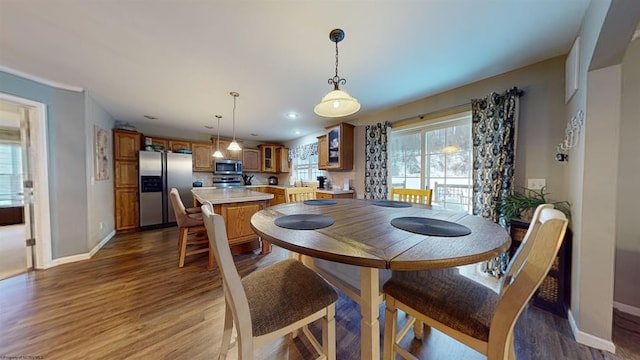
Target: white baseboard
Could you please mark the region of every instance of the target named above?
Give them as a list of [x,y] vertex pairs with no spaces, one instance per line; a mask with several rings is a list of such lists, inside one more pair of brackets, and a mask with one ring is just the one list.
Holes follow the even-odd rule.
[[114,230],[104,238],[92,249],[87,253],[74,255],[60,258],[56,259],[53,259],[49,267],[52,267],[60,265],[89,259],[103,247],[107,242],[111,240],[115,234],[115,230]]
[[568,314],[568,318],[571,329],[575,339],[578,343],[597,349],[607,351],[611,353],[615,354],[616,348],[614,343],[610,340],[606,340],[584,332],[580,331],[577,326],[573,315],[570,308]]
[[115,230],[113,230],[113,231],[106,235],[89,253],[89,257],[93,257],[103,246],[111,240],[115,234]]
[[614,301],[613,306],[616,309],[622,312],[635,316],[640,317],[640,308],[633,306],[617,302]]

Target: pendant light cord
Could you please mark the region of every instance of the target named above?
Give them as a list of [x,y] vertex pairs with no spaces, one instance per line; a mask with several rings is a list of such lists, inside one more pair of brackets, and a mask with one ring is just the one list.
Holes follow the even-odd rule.
[[217,143],[216,150],[219,151],[219,130],[220,120],[222,116],[218,115],[214,116],[216,117],[218,121],[217,130]]

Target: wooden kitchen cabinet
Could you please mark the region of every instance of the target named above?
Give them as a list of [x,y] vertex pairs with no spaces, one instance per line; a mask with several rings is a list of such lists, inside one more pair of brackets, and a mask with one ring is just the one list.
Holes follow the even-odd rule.
[[173,152],[180,149],[192,150],[191,146],[191,142],[182,140],[169,139],[169,150]]
[[327,138],[326,134],[321,136],[317,137],[318,141],[318,166],[319,170],[325,170],[329,167],[328,160],[329,151],[328,149]]
[[161,138],[157,138],[153,137],[152,140],[152,145],[157,146],[162,146],[162,150],[165,151],[168,149],[169,144],[169,140],[167,139]]
[[113,131],[114,157],[115,160],[137,161],[141,143],[141,134],[137,132],[117,129]]
[[259,145],[261,152],[261,172],[275,173],[277,169],[276,164],[276,149],[279,147],[275,145]]
[[260,154],[260,150],[256,149],[248,148],[242,149],[243,172],[261,172]]
[[276,172],[281,173],[287,173],[290,171],[289,162],[289,148],[279,147],[276,150]]
[[267,187],[267,192],[272,194],[274,195],[273,199],[270,200],[270,204],[271,206],[284,203],[286,202],[285,197],[285,192],[283,188],[281,188]]
[[231,203],[221,204],[214,204],[214,212],[221,215],[224,219],[227,231],[227,235],[230,247],[232,246],[250,241],[254,241],[258,240],[258,237],[251,227],[250,222],[252,215],[265,208],[268,201],[254,201],[250,202]]
[[193,171],[213,171],[213,156],[214,148],[212,144],[204,143],[192,143]]
[[316,198],[319,199],[331,199],[344,198],[351,199],[354,197],[354,193],[346,193],[334,194],[330,193],[316,192]]
[[138,185],[138,153],[141,147],[141,134],[137,132],[117,129],[113,130],[114,158],[114,204],[115,228],[116,232],[133,231],[137,230],[139,226]]
[[139,226],[138,192],[138,188],[115,188],[115,227],[117,232],[133,231],[137,230]]
[[341,124],[326,128],[327,132],[328,161],[327,170],[353,170],[353,148],[354,126],[346,123],[339,123]]

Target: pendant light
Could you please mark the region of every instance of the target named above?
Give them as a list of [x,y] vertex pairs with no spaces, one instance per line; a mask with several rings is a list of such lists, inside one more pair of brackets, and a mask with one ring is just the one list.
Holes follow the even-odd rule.
[[233,139],[231,143],[229,145],[227,149],[231,151],[238,151],[242,150],[238,143],[236,142],[235,135],[235,118],[236,102],[236,98],[239,97],[239,93],[235,92],[230,92],[230,94],[233,98],[234,100],[233,113]]
[[314,107],[314,111],[317,115],[325,117],[342,117],[356,113],[360,108],[360,103],[346,92],[339,89],[339,84],[345,85],[347,80],[338,76],[338,43],[344,39],[344,31],[340,29],[335,29],[330,32],[329,37],[331,41],[335,42],[336,46],[335,76],[328,79],[328,83],[334,85],[334,89],[322,98],[322,101]]
[[212,156],[215,158],[222,158],[224,157],[222,153],[220,152],[219,147],[219,137],[220,119],[223,117],[219,115],[215,115],[215,116],[217,119],[218,124],[217,129],[217,141],[216,150]]

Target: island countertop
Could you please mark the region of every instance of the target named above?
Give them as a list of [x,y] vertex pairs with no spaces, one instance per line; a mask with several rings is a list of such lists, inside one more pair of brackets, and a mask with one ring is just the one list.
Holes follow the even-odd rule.
[[244,202],[267,200],[273,199],[274,195],[272,194],[254,191],[246,188],[229,188],[225,189],[205,188],[193,188],[191,191],[195,198],[201,203],[209,202],[212,204],[222,204]]

